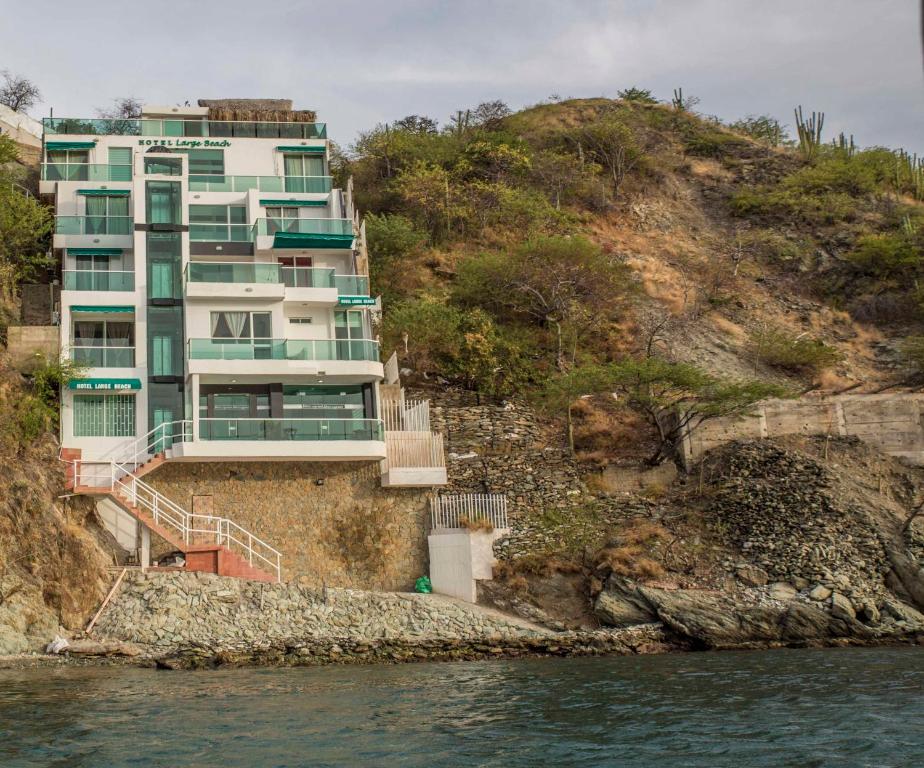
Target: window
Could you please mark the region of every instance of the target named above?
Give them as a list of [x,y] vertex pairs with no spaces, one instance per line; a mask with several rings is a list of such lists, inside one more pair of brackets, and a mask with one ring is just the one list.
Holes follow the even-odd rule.
[[280,266],[283,283],[288,287],[326,287],[322,285],[315,286],[313,279],[314,273],[311,269],[312,265],[312,257],[308,256],[290,256],[288,257],[280,257],[276,260]]
[[45,169],[45,179],[52,181],[65,180],[72,181],[89,180],[89,150],[47,150],[47,165]]
[[285,185],[285,191],[297,193],[315,191],[309,188],[309,181],[306,177],[324,176],[324,161],[322,157],[314,157],[300,153],[298,154],[283,154]]
[[237,339],[250,341],[252,339],[272,339],[270,312],[244,312],[224,311],[224,312],[211,312],[212,339]]
[[129,290],[131,274],[120,271],[122,255],[87,254],[79,253],[73,256],[75,268],[72,276],[67,286],[77,290]]
[[86,234],[130,234],[129,199],[128,195],[94,195],[86,197],[86,217],[85,230]]
[[135,395],[75,395],[73,399],[73,411],[74,415],[73,430],[75,437],[130,437],[135,435]]
[[132,148],[110,147],[108,150],[109,176],[109,181],[130,181],[132,177]]
[[174,149],[173,152],[186,154],[188,157],[188,171],[189,175],[224,175],[225,171],[224,166],[224,151],[220,149]]
[[76,320],[73,325],[72,360],[94,367],[134,367],[134,322],[99,320]]
[[145,157],[144,162],[144,170],[145,174],[168,175],[182,175],[182,163],[180,159],[167,156],[163,154],[158,154]]
[[148,232],[146,239],[147,244],[148,298],[155,300],[178,299],[182,297],[181,271],[181,237],[178,233]]
[[226,241],[246,241],[250,239],[250,229],[247,225],[246,205],[189,205],[192,239],[201,240]]
[[283,389],[283,409],[285,418],[327,418],[336,419],[365,418],[365,409],[363,389],[362,385],[322,386],[298,385],[285,385]]
[[288,206],[286,207],[266,207],[267,219],[267,234],[273,234],[279,231],[287,231],[298,232],[299,207]]
[[289,321],[290,324],[313,324],[313,318],[309,317],[297,317],[295,318],[290,318]]
[[363,318],[364,310],[337,310],[335,313],[335,339],[365,339]]
[[173,340],[172,336],[152,335],[152,358],[150,362],[150,374],[156,376],[171,375],[175,374],[173,363]]
[[181,223],[181,188],[179,182],[150,181],[146,183],[147,207],[147,219],[150,224],[168,224],[177,225]]

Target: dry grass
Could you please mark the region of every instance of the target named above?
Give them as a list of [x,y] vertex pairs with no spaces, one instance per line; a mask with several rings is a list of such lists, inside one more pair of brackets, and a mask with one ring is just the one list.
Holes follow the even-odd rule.
[[491,533],[495,530],[493,524],[487,517],[479,517],[471,519],[465,516],[459,516],[459,523],[460,527],[471,531]]

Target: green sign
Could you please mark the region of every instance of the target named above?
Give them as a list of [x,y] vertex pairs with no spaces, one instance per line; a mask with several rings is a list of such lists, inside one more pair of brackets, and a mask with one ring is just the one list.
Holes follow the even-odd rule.
[[88,379],[74,379],[69,382],[68,386],[71,390],[94,391],[110,391],[141,390],[141,379],[90,378]]
[[338,297],[338,304],[341,305],[353,306],[357,305],[366,306],[372,306],[376,304],[376,300],[374,298],[367,296],[344,296],[342,295]]
[[202,139],[204,140],[192,139],[157,139],[145,138],[137,140],[140,146],[159,146],[189,148],[197,148],[201,147],[220,148],[231,146],[231,142],[226,139],[218,140]]

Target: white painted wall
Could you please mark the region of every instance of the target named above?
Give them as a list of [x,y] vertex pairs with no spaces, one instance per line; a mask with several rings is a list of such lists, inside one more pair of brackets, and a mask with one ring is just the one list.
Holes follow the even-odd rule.
[[476,580],[491,579],[494,560],[492,545],[494,538],[494,533],[475,531],[447,530],[443,532],[433,532],[428,537],[430,561],[430,578],[434,591],[473,603],[477,601],[477,589]]

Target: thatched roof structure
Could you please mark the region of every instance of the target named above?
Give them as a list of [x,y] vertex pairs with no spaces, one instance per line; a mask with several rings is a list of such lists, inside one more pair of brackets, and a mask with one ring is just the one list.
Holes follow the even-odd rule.
[[316,112],[312,110],[292,110],[292,99],[198,99],[198,106],[208,108],[208,119],[220,121],[302,122],[316,122]]

